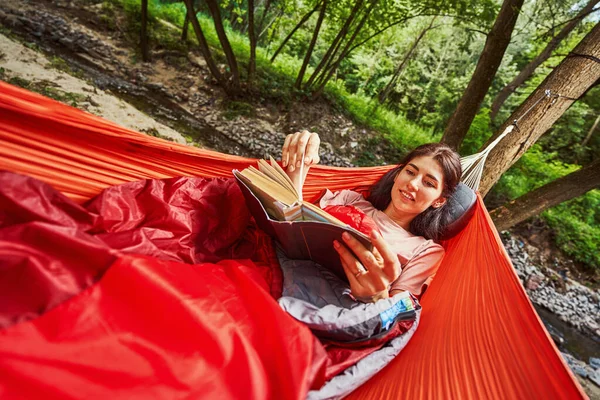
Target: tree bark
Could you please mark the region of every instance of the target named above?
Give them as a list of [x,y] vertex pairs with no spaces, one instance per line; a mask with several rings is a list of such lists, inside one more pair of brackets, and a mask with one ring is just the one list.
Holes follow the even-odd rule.
[[502,6],[494,24],[487,38],[484,48],[472,77],[454,112],[447,123],[441,142],[445,143],[455,149],[459,148],[489,89],[499,67],[509,42],[524,0],[504,0]]
[[578,14],[566,24],[556,36],[554,36],[538,56],[533,59],[530,63],[526,65],[516,77],[499,92],[493,101],[490,113],[490,117],[493,121],[497,114],[508,97],[521,85],[532,76],[537,67],[547,60],[558,46],[570,33],[577,25],[584,18],[593,10],[594,6],[600,2],[600,0],[590,0],[586,6],[582,8]]
[[398,66],[394,74],[384,89],[380,93],[378,97],[380,104],[384,103],[395,84],[402,71],[403,71],[417,46],[427,32],[431,29],[436,17],[433,17],[429,25],[421,31],[419,35],[415,41],[414,41],[409,50]]
[[210,71],[213,76],[219,83],[223,87],[227,90],[227,84],[226,80],[219,70],[212,56],[212,54],[202,30],[193,7],[193,0],[184,0],[190,20],[199,44],[200,49]]
[[146,62],[150,61],[150,57],[149,53],[147,32],[148,10],[148,0],[141,0],[141,29],[140,38],[142,58],[143,61]]
[[240,85],[240,80],[238,67],[236,58],[226,34],[223,24],[220,11],[219,5],[216,0],[205,0],[214,22],[215,29],[227,61],[231,74],[231,82],[230,86],[235,90],[239,89]]
[[302,84],[305,72],[307,68],[311,58],[313,50],[315,46],[326,11],[327,5],[327,0],[323,0],[320,13],[310,42],[301,67],[296,80],[294,87],[297,89],[301,89]]
[[[357,25],[352,35],[344,47],[339,57],[329,67],[329,63],[333,60],[333,55],[318,79],[318,88],[313,94],[313,99],[321,95],[327,83],[336,72],[343,60],[349,53],[351,46],[366,22],[369,18],[372,11],[379,1],[380,0],[373,0],[365,12],[362,18]],[[337,54],[337,49],[333,54]],[[338,44],[342,44],[341,40]]]
[[254,21],[254,0],[248,0],[248,33],[250,45],[250,55],[248,67],[248,84],[252,85],[254,79],[256,68],[256,37]]
[[[573,49],[542,83],[509,118],[487,142],[482,149],[494,140],[516,119],[522,118],[519,122],[519,130],[514,131],[506,137],[489,153],[483,172],[483,176],[479,190],[484,197],[505,171],[517,161],[554,123],[570,106],[577,99],[584,95],[588,89],[596,83],[600,77],[600,24],[596,24],[581,42]],[[543,100],[524,115],[525,111],[530,109],[544,94],[547,89],[564,97]]]
[[591,138],[594,131],[600,122],[600,116],[599,114],[588,133],[583,141],[582,140],[581,146],[586,146],[588,142]]
[[182,32],[181,41],[185,41],[187,40],[189,27],[190,19],[189,10],[188,12],[186,8],[186,13],[182,29]]
[[337,51],[341,43],[347,34],[353,21],[360,9],[364,1],[365,0],[357,0],[347,19],[341,29],[336,36],[327,51],[311,76],[307,82],[307,86],[310,87],[318,76],[321,71],[326,65]]
[[257,32],[260,32],[259,37],[262,35],[262,31],[265,18],[268,13],[269,10],[272,3],[272,1],[271,0],[267,0],[260,19],[257,25]]
[[302,17],[302,18],[298,23],[286,37],[282,42],[271,58],[269,62],[273,63],[275,59],[284,47],[294,34],[312,15],[320,6],[320,2],[318,2],[316,6],[310,11]]
[[578,197],[595,188],[600,188],[600,159],[597,159],[587,166],[532,191],[491,211],[490,214],[494,223],[499,231],[505,230],[547,209],[567,200]]

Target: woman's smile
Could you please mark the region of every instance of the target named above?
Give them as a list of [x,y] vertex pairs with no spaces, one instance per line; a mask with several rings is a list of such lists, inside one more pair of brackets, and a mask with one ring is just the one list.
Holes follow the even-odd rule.
[[398,173],[395,179],[391,194],[391,201],[385,212],[394,221],[407,230],[413,218],[424,211],[431,206],[438,207],[443,189],[443,172],[441,166],[436,160],[429,156],[419,156],[409,161]]
[[408,201],[415,201],[415,197],[411,194],[405,191],[401,190],[400,191],[402,198],[406,199]]

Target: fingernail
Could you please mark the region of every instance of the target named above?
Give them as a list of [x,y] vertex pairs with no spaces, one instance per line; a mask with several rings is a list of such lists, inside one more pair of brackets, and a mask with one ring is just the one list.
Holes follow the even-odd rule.
[[302,164],[302,160],[298,160],[296,163],[296,167],[300,167]]
[[347,240],[350,239],[350,235],[346,232],[345,231],[342,235],[343,239]]
[[306,157],[304,163],[306,164],[304,165],[308,165],[312,162],[312,158],[310,157]]
[[377,239],[379,236],[377,231],[375,230],[374,229],[371,233],[371,238],[373,239]]
[[289,164],[288,171],[292,172],[296,169],[295,168],[293,164],[291,164],[290,166]]
[[287,163],[288,165],[287,161],[282,161],[282,165],[284,168],[287,167]]
[[333,244],[335,249],[338,249],[340,247],[340,243],[336,240],[334,240]]

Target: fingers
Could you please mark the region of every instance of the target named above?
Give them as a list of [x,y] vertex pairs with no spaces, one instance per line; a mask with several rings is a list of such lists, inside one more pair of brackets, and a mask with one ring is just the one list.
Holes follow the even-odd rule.
[[361,267],[358,262],[346,248],[338,242],[334,240],[334,247],[339,253],[342,266],[350,284],[351,288],[356,288],[362,286],[358,281],[357,274]]
[[311,165],[316,164],[320,161],[319,154],[320,138],[318,134],[313,132],[311,133],[306,147],[305,156],[305,165]]
[[286,137],[282,150],[282,164],[285,169],[287,166],[289,172],[293,172],[297,168],[299,168],[304,155],[304,163],[308,166],[319,162],[319,153],[320,139],[318,134],[303,130],[303,131],[288,135]]
[[367,270],[378,268],[382,268],[383,260],[378,252],[374,253],[370,251],[359,241],[350,234],[345,231],[342,236],[344,242],[357,257]]
[[337,241],[334,241],[334,247],[338,253],[343,266],[348,269],[347,275],[351,275],[354,277],[360,272],[366,272],[363,267],[348,248]]
[[387,243],[379,233],[375,230],[369,235],[374,246],[373,252],[383,260],[383,270],[385,274],[392,282],[400,276],[401,268],[397,255],[392,251]]
[[282,163],[284,168],[287,167],[289,160],[289,147],[292,140],[293,134],[290,134],[286,136],[282,150]]

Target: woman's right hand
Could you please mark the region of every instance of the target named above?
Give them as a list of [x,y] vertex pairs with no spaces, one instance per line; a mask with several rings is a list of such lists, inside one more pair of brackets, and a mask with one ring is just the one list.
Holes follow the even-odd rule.
[[302,157],[304,154],[304,164],[307,168],[320,162],[319,153],[320,139],[318,134],[304,130],[302,131],[287,135],[282,150],[282,163],[284,168],[287,168],[287,172],[290,173],[299,168],[302,162]]
[[342,235],[344,245],[334,240],[334,248],[338,252],[344,270],[349,281],[352,294],[358,300],[362,302],[373,302],[380,299],[389,297],[389,289],[392,283],[400,276],[401,266],[397,256],[391,249],[389,245],[375,229],[370,236],[374,249],[369,250],[351,235],[346,232]]

